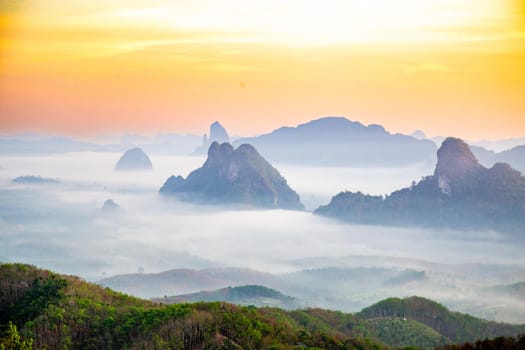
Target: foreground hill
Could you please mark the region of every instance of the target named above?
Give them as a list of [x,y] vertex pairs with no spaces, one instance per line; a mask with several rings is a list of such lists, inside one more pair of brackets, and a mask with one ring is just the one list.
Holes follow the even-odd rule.
[[[452,337],[472,341],[489,336],[504,335],[515,335],[525,330],[524,326],[515,326],[490,322],[451,312],[438,304],[418,297],[414,306],[413,298],[394,303],[391,299],[377,304],[359,314],[349,314],[319,309],[289,311],[273,308],[242,307],[224,303],[204,303],[165,305],[133,298],[83,281],[76,277],[60,275],[30,266],[19,264],[0,264],[0,325],[6,325],[12,322],[18,329],[23,341],[33,341],[34,349],[123,349],[284,349],[303,348],[348,349],[381,349],[387,346],[412,346],[429,348],[449,343]],[[11,335],[3,333],[0,337],[0,344]]]
[[246,143],[252,144],[268,159],[273,162],[297,163],[299,164],[362,167],[395,167],[418,163],[434,163],[436,146],[431,140],[418,140],[414,137],[398,134],[391,134],[379,125],[372,125],[366,126],[358,122],[351,121],[343,117],[326,117],[293,127],[282,127],[270,133],[255,137],[236,140],[235,145]]
[[298,194],[289,187],[286,181],[275,168],[262,157],[252,145],[244,144],[235,149],[228,143],[221,143],[213,142],[208,151],[208,158],[202,167],[194,171],[186,178],[171,176],[160,189],[160,193],[166,195],[173,195],[181,199],[207,204],[237,204],[257,207],[301,210],[305,208],[300,201]]
[[416,297],[405,298],[407,299],[389,298],[362,310],[359,314],[362,317],[367,319],[396,318],[411,319],[419,322],[429,327],[455,343],[460,343],[470,341],[477,338],[493,338],[497,336],[513,336],[525,332],[525,325],[518,326],[502,323],[488,321],[465,314],[456,312],[452,312],[440,304],[424,298]]
[[244,285],[246,286],[229,287],[211,291],[204,291],[196,293],[187,294],[153,299],[155,301],[171,304],[175,303],[196,302],[212,302],[221,301],[239,305],[253,305],[259,307],[268,306],[286,309],[294,309],[299,308],[299,303],[292,297],[283,294],[276,290],[258,285]]
[[359,193],[343,192],[333,197],[329,204],[318,208],[314,213],[348,221],[371,224],[415,225],[437,227],[484,229],[522,233],[525,228],[525,177],[505,163],[498,163],[489,169],[482,166],[465,143],[461,139],[447,138],[438,151],[438,161],[433,175],[424,178],[410,187],[394,192],[385,198],[378,196],[372,196]]

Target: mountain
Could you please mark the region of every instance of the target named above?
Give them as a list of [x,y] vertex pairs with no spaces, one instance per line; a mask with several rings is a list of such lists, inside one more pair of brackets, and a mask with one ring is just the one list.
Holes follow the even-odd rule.
[[146,153],[140,148],[132,148],[124,153],[119,160],[116,165],[115,170],[120,171],[152,170],[152,165],[151,161]]
[[[189,293],[202,290],[209,290],[221,288],[228,286],[235,286],[261,284],[274,286],[282,284],[279,278],[270,274],[249,269],[233,268],[210,268],[201,270],[187,269],[175,269],[157,273],[131,274],[120,275],[106,278],[99,281],[98,283],[109,288],[145,298],[157,297],[165,295],[171,295]],[[155,286],[154,290],[150,286]]]
[[204,291],[196,293],[173,296],[153,299],[155,301],[169,304],[191,302],[210,302],[221,301],[241,305],[253,305],[259,307],[269,306],[272,307],[277,307],[285,309],[296,309],[301,306],[294,298],[283,294],[273,289],[258,285],[245,285],[236,287],[229,287],[211,291]]
[[30,137],[21,135],[10,137],[0,136],[0,154],[12,154],[16,155],[33,154],[63,153],[70,152],[95,151],[99,149],[99,146],[95,144],[79,141],[64,137],[48,137],[32,135]]
[[193,153],[193,155],[204,155],[212,144],[216,142],[220,144],[223,143],[230,143],[230,138],[225,128],[217,121],[216,121],[210,125],[210,131],[209,138],[207,134],[203,134],[202,145],[197,147]]
[[418,163],[434,163],[436,146],[433,142],[426,140],[419,140],[413,137],[399,134],[390,134],[382,126],[373,124],[366,126],[358,122],[354,122],[342,117],[326,117],[293,127],[282,127],[270,133],[251,138],[238,139],[234,144],[250,143],[255,147],[271,162],[295,163],[299,164],[362,167],[380,167],[403,166]]
[[45,178],[45,177],[30,175],[26,175],[28,176],[21,176],[17,177],[12,180],[13,183],[24,184],[56,184],[60,183],[60,180],[55,178]]
[[[514,336],[524,331],[524,325],[513,325],[490,322],[449,311],[436,303],[422,298],[390,299],[378,303],[357,314],[346,314],[341,312],[318,309],[287,311],[276,308],[261,308],[237,306],[221,302],[165,305],[135,298],[86,282],[76,277],[63,275],[22,264],[0,264],[0,347],[12,340],[32,345],[36,349],[282,349],[303,348],[380,350],[399,345],[430,348],[448,342],[451,338],[472,341],[485,337]],[[391,330],[384,327],[396,327]]]
[[468,145],[458,138],[447,138],[442,144],[437,154],[438,160],[434,174],[424,178],[410,187],[396,191],[385,197],[366,195],[362,193],[342,192],[332,198],[330,203],[315,210],[315,214],[338,218],[346,221],[370,224],[384,224],[406,226],[442,227],[468,229],[490,229],[506,232],[522,233],[525,228],[525,177],[505,163],[498,163],[490,168],[483,167],[472,153]]
[[520,138],[501,139],[497,140],[486,140],[476,141],[471,144],[477,146],[496,152],[500,152],[514,148],[521,145],[525,145],[525,136]]
[[111,216],[119,213],[121,209],[121,206],[113,200],[111,199],[106,199],[108,200],[104,201],[103,205],[100,210],[101,214],[108,216]]
[[460,343],[482,338],[493,338],[497,336],[515,336],[525,331],[525,324],[520,326],[483,320],[469,315],[451,311],[442,305],[431,300],[419,297],[404,298],[406,299],[392,298],[381,301],[369,307],[362,310],[358,315],[366,319],[373,320],[388,318],[394,318],[411,319],[421,323],[431,328],[443,336],[455,343]]
[[187,179],[173,176],[168,179],[159,191],[163,195],[174,195],[180,199],[209,204],[235,204],[246,205],[255,207],[303,210],[304,208],[296,192],[289,187],[286,181],[275,168],[262,157],[252,145],[244,144],[235,149],[228,143],[220,144],[214,141],[208,151],[208,158],[202,167],[192,172]]
[[470,147],[475,156],[478,158],[481,164],[487,167],[490,167],[497,163],[507,163],[516,169],[525,174],[525,145],[521,145],[504,151],[498,152],[491,151],[479,146],[471,145]]

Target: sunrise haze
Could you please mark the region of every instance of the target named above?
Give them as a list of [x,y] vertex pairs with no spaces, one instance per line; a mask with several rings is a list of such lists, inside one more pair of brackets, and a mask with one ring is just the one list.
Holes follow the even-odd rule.
[[453,135],[469,139],[490,139],[525,136],[525,36],[524,5],[522,0],[398,1],[280,1],[248,2],[233,0],[166,1],[79,1],[10,0],[0,2],[0,134],[29,131],[84,136],[123,132],[146,133],[167,132],[204,133],[211,121],[220,120],[234,135],[251,135],[329,115],[342,115],[366,124],[379,123],[392,132],[410,133],[420,128],[430,135]]

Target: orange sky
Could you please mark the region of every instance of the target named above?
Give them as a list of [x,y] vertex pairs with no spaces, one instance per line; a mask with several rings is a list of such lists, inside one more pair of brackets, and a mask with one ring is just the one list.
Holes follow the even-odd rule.
[[120,132],[151,133],[161,132],[204,133],[211,121],[218,120],[233,134],[249,135],[268,131],[283,125],[293,125],[326,115],[343,115],[366,124],[379,123],[391,131],[408,133],[420,128],[430,135],[454,135],[470,139],[490,139],[525,136],[525,0],[395,0],[359,1],[355,0],[291,1],[270,0],[249,2],[238,0],[104,0],[0,0],[0,133],[31,131],[87,136]]

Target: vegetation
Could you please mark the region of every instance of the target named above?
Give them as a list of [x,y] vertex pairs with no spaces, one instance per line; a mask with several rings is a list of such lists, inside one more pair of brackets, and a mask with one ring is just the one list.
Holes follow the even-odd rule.
[[493,350],[497,349],[514,350],[521,350],[525,349],[525,336],[523,335],[515,338],[513,337],[498,337],[494,339],[490,339],[480,340],[473,343],[468,342],[461,345],[449,345],[442,347],[436,350]]
[[[523,331],[523,327],[497,324],[450,312],[438,304],[421,298],[416,300],[418,305],[425,305],[426,316],[434,315],[439,320],[440,330],[417,319],[420,315],[416,311],[411,312],[413,302],[391,299],[364,310],[362,314],[346,314],[341,312],[318,309],[287,311],[276,308],[256,308],[252,306],[238,306],[220,302],[167,305],[139,299],[108,290],[75,277],[60,275],[23,264],[0,264],[0,349],[232,349],[385,349],[389,346],[409,346],[429,348],[450,343],[454,339],[465,339],[472,342],[485,336],[489,324],[494,335],[503,335],[512,328],[513,332]],[[453,327],[457,327],[463,336],[447,337]],[[258,289],[249,288],[248,292],[261,293]]]
[[455,343],[460,343],[485,338],[491,338],[499,336],[515,336],[521,333],[525,333],[525,325],[514,325],[483,320],[469,315],[450,311],[442,305],[436,302],[420,297],[411,297],[406,299],[390,298],[362,310],[359,314],[362,317],[371,320],[379,318],[390,318],[392,317],[412,319],[417,321],[431,328]]
[[220,301],[243,305],[268,306],[273,306],[288,309],[298,308],[298,304],[294,298],[285,295],[273,289],[258,285],[244,285],[246,286],[230,287],[224,288],[212,291],[204,291],[196,293],[153,299],[156,301],[170,304],[177,303],[203,301],[209,302]]

